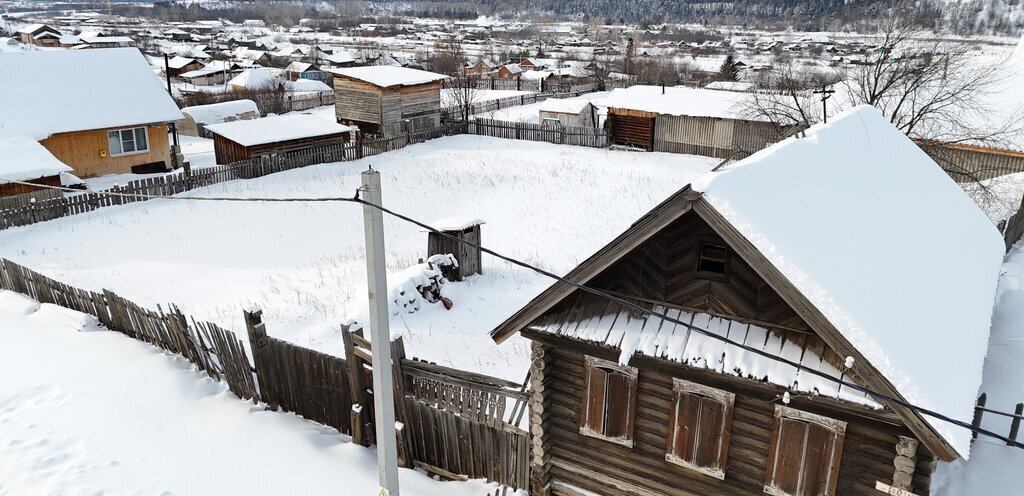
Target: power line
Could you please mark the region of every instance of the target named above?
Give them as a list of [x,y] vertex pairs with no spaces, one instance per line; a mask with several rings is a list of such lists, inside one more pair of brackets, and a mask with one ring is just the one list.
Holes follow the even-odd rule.
[[[112,196],[180,200],[248,202],[347,202],[370,206],[396,218],[451,240],[479,250],[506,262],[529,270],[580,290],[605,299],[649,316],[653,316],[724,343],[786,365],[871,396],[971,431],[978,434],[997,439],[1013,447],[1024,449],[1024,444],[1015,440],[940,413],[870,389],[818,370],[805,367],[799,363],[735,341],[702,328],[660,313],[628,300],[592,287],[569,280],[561,276],[434,228],[425,223],[408,216],[362,199],[358,189],[353,197],[268,198],[250,197],[214,197],[179,195],[174,196],[87,190],[83,191]],[[0,180],[0,184],[10,183],[79,193],[83,190],[11,180]]]

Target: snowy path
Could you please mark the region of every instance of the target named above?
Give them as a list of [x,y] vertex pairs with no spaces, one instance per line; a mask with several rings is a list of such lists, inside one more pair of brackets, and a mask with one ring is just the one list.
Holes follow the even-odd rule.
[[[14,292],[0,291],[0,412],[0,495],[189,494],[244,494],[299,495],[345,494],[375,496],[378,491],[375,451],[351,444],[348,437],[290,414],[266,411],[227,393],[224,385],[196,372],[188,362],[123,336],[96,328],[91,317],[51,305],[42,305]],[[482,482],[440,483],[411,470],[401,470],[402,495],[484,496],[488,486]]]
[[[1019,243],[1008,255],[1003,270],[984,371],[982,389],[988,396],[987,408],[1012,413],[1016,403],[1024,401],[1024,247]],[[1024,464],[1024,449],[1010,448],[995,440],[980,437],[973,443],[969,461],[947,465],[941,464],[937,473],[934,494],[942,496],[1016,494],[1012,488],[1019,488],[1019,482]],[[1009,418],[987,415],[983,419],[983,427],[1002,435],[1009,433]],[[1024,441],[1024,436],[1017,439]]]

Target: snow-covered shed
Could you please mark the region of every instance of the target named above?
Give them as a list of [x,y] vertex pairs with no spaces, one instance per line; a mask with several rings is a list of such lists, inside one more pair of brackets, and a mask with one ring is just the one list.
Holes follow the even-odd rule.
[[236,121],[210,125],[205,128],[213,135],[216,164],[227,164],[256,157],[289,153],[334,144],[342,144],[350,138],[351,127],[335,123],[318,116],[309,114],[288,114],[257,119]]
[[180,135],[209,137],[210,133],[205,130],[206,126],[220,123],[256,119],[260,117],[260,113],[255,102],[251,100],[242,99],[212,104],[187,107],[181,109],[185,119],[177,124],[177,129]]
[[337,121],[356,126],[364,133],[392,135],[440,126],[441,88],[442,82],[447,76],[417,69],[389,66],[367,66],[326,70],[334,76],[334,85]]
[[539,122],[543,125],[559,125],[565,127],[595,127],[598,120],[598,113],[596,108],[589,100],[582,98],[571,98],[567,99],[550,98],[539,104]]
[[176,77],[183,73],[203,69],[203,63],[191,57],[175,56],[168,60],[166,70],[168,75],[172,77]]
[[703,155],[721,158],[743,158],[785,137],[790,130],[752,116],[749,110],[749,95],[740,92],[679,87],[642,86],[614,89],[602,103],[608,108],[608,117],[613,143],[648,150]]
[[831,121],[705,175],[666,200],[565,276],[616,300],[556,282],[491,332],[498,343],[518,332],[532,341],[533,418],[535,475],[538,488],[569,485],[602,495],[609,486],[624,494],[668,494],[877,495],[876,486],[894,487],[906,494],[928,494],[936,459],[949,461],[968,454],[970,431],[942,422],[908,404],[969,421],[980,384],[1003,249],[998,231],[964,192],[919,148],[872,107],[847,110]]
[[140,52],[132,47],[111,49],[43,51],[0,54],[0,125],[0,133],[36,139],[59,160],[73,168],[77,176],[85,178],[112,173],[141,172],[171,169],[171,159],[167,124],[182,119],[181,112]]
[[0,131],[0,197],[18,195],[30,193],[44,189],[23,184],[10,183],[4,181],[15,181],[28,182],[45,186],[61,186],[60,174],[73,170],[69,166],[58,160],[36,140],[22,136],[3,135]]

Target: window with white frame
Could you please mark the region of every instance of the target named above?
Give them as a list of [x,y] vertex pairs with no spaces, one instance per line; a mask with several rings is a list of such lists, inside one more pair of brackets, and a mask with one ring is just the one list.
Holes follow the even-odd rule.
[[113,156],[144,152],[148,151],[148,140],[145,126],[136,128],[116,130],[108,132],[108,143],[110,155]]

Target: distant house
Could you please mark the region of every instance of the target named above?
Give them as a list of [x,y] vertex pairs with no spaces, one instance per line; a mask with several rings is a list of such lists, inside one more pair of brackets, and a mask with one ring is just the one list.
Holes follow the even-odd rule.
[[60,41],[61,35],[60,31],[54,28],[44,24],[33,24],[19,30],[17,34],[21,43],[31,45],[47,47],[61,47]]
[[852,496],[929,494],[937,460],[954,461],[967,454],[972,434],[907,406],[913,404],[960,419],[971,419],[979,388],[1003,254],[1002,237],[973,201],[899,130],[873,108],[857,107],[768,150],[713,171],[675,193],[564,277],[617,299],[612,300],[558,281],[490,332],[497,343],[519,333],[531,341],[531,472],[533,494]]
[[[0,153],[4,157],[0,162],[0,198],[21,195],[32,194],[44,191],[46,186],[60,187],[61,183],[60,174],[73,171],[70,167],[58,160],[45,148],[37,141],[31,138],[22,136],[11,136],[0,134]],[[14,181],[27,182],[40,185],[36,186],[13,183],[4,183],[4,181]],[[0,205],[4,204],[0,199]]]
[[175,41],[190,41],[192,38],[192,34],[183,30],[177,28],[173,28],[163,32],[163,34],[167,36],[171,39]]
[[277,70],[273,70],[262,68],[250,68],[243,71],[228,82],[229,88],[234,91],[253,90],[272,88],[284,83],[278,77]]
[[187,107],[181,109],[185,119],[177,124],[179,134],[191,136],[211,137],[210,133],[205,130],[206,126],[221,123],[256,119],[260,117],[260,113],[254,101],[244,99],[212,104]]
[[442,82],[447,76],[431,72],[407,68],[387,66],[369,66],[328,70],[334,77],[334,86],[336,102],[336,115],[338,122],[358,126],[361,132],[375,134],[390,135],[440,126],[440,94]]
[[591,102],[581,98],[565,99],[549,98],[540,104],[539,113],[539,121],[541,125],[556,125],[564,127],[597,127],[598,115],[597,110]]
[[87,50],[63,50],[0,54],[0,110],[0,129],[3,134],[30,138],[38,141],[56,158],[74,169],[75,175],[84,178],[114,173],[162,171],[173,168],[168,137],[168,124],[182,119],[182,114],[140,52],[133,48]]
[[167,74],[172,77],[176,77],[183,73],[198,70],[204,67],[202,63],[193,58],[178,56],[169,59],[167,65]]
[[92,36],[79,36],[80,42],[90,48],[111,48],[130,47],[135,45],[134,40],[126,36],[105,36],[99,34]]
[[505,64],[499,68],[495,76],[500,79],[508,79],[521,77],[525,70],[518,64]]
[[291,114],[250,120],[242,120],[206,126],[207,131],[213,134],[216,164],[226,164],[263,156],[283,154],[331,144],[342,144],[350,139],[351,127],[338,124],[314,115],[300,114]]
[[604,103],[609,108],[607,121],[614,143],[648,150],[702,155],[721,158],[743,158],[783,138],[793,131],[768,121],[749,116],[743,111],[747,95],[739,92],[677,87],[638,86],[613,90]]
[[479,58],[476,63],[472,64],[467,63],[465,70],[467,74],[476,75],[483,75],[491,72],[496,66],[492,61],[483,58]]
[[289,64],[284,70],[285,75],[289,81],[295,81],[299,79],[307,79],[319,81],[327,83],[331,83],[331,76],[327,73],[323,71],[317,66],[313,64],[304,62],[294,61]]
[[214,60],[199,69],[193,70],[179,74],[177,78],[183,82],[197,86],[207,86],[223,84],[229,76],[234,75],[242,71],[237,64],[227,61],[222,61]]

